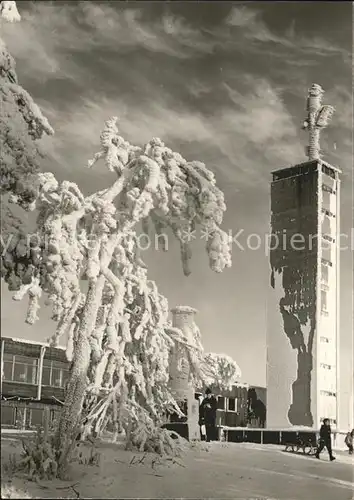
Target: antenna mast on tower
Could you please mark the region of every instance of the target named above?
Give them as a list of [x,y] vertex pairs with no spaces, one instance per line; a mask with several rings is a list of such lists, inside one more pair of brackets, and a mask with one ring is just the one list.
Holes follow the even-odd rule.
[[324,92],[321,86],[317,84],[312,84],[312,85],[308,92],[307,105],[307,110],[308,114],[303,126],[303,129],[308,130],[309,134],[309,144],[306,148],[306,154],[310,160],[315,160],[320,159],[321,155],[320,144],[320,133],[328,124],[335,110],[334,106],[328,105],[322,105],[322,99]]

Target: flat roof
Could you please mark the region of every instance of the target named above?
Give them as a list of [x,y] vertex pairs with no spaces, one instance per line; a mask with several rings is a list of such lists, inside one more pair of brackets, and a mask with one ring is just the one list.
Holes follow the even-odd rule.
[[14,342],[20,343],[34,345],[38,345],[52,348],[56,349],[65,350],[67,349],[63,346],[57,345],[59,346],[53,346],[51,345],[47,342],[41,342],[32,340],[17,338],[13,337],[1,336],[1,340],[10,340]]
[[333,170],[338,173],[342,174],[342,170],[338,168],[323,160],[319,159],[320,160],[308,160],[304,162],[298,164],[290,165],[290,166],[275,170],[270,173],[273,174],[278,174],[291,169],[299,167],[310,166],[312,165],[315,166],[319,165],[323,165]]

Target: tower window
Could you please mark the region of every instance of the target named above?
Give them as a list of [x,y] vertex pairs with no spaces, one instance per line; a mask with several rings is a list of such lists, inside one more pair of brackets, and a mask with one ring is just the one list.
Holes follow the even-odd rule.
[[333,266],[332,262],[326,259],[322,258],[321,261],[323,265],[324,263],[324,265],[332,267]]
[[326,291],[322,290],[321,291],[321,310],[323,311],[327,311],[327,295]]
[[334,392],[323,390],[321,390],[320,393],[320,395],[327,396],[336,397],[336,393]]
[[[336,422],[336,419],[332,419],[328,418],[328,419],[331,425],[332,424],[336,424],[337,420]],[[322,423],[324,419],[328,417],[322,417],[321,416],[320,420]]]
[[332,369],[332,366],[328,364],[324,363],[320,363],[320,367],[325,369],[330,370]]
[[329,279],[329,273],[328,266],[322,263],[321,266],[321,279],[322,283],[328,283]]
[[329,186],[325,184],[322,184],[322,190],[328,192],[332,194],[336,194],[336,191]]
[[332,178],[335,179],[335,171],[324,165],[322,165],[322,172]]
[[327,234],[323,234],[322,237],[323,239],[327,241],[332,242],[333,242],[334,244],[335,240],[334,238]]
[[333,217],[334,219],[335,215],[335,214],[324,208],[322,208],[322,213],[326,214],[329,217]]
[[320,339],[321,342],[325,343],[329,343],[329,338],[327,337],[321,336]]
[[322,237],[321,242],[321,246],[322,258],[323,258],[328,261],[331,261],[331,255],[333,252],[333,245],[331,241]]

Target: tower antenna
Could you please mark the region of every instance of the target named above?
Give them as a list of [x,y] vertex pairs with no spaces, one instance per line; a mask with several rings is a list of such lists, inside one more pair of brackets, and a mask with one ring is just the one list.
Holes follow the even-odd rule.
[[308,114],[303,126],[303,130],[308,130],[309,134],[309,144],[306,148],[306,154],[310,160],[317,160],[321,158],[320,139],[320,133],[328,124],[335,110],[334,106],[328,105],[322,105],[322,99],[324,92],[321,86],[317,84],[312,84],[312,85],[308,92],[307,105],[307,110]]

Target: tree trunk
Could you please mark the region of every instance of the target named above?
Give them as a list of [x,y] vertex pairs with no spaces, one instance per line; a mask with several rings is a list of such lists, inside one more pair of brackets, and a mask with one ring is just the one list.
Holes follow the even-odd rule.
[[76,439],[81,416],[83,402],[87,385],[87,376],[90,360],[90,350],[89,337],[95,325],[98,309],[101,302],[101,298],[105,281],[105,277],[101,274],[97,280],[90,282],[80,326],[78,332],[78,337],[74,349],[73,363],[72,372],[68,383],[64,406],[60,418],[55,441],[55,445],[60,455],[59,462],[59,466],[64,470],[69,461],[70,453]]

